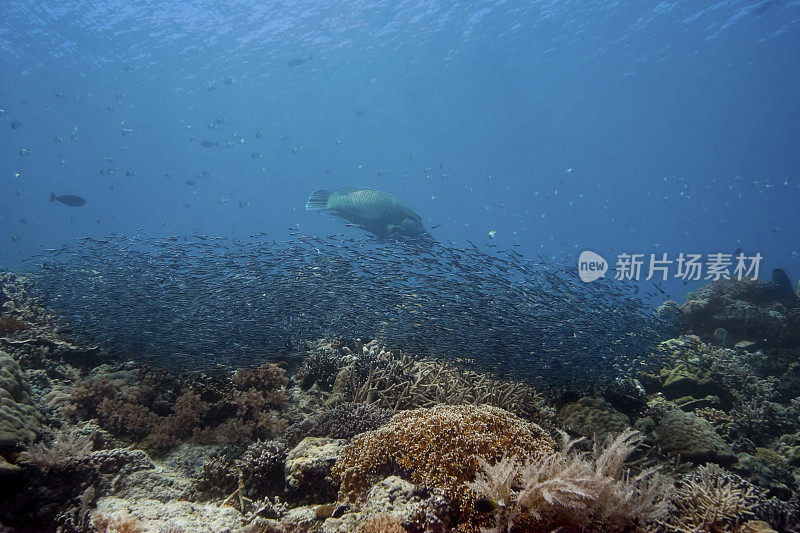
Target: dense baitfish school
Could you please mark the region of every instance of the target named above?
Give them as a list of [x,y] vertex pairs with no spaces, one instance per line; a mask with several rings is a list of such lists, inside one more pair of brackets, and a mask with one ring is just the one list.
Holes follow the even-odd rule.
[[161,367],[207,369],[252,364],[297,350],[303,342],[321,338],[372,339],[421,354],[445,358],[482,370],[535,382],[594,385],[614,378],[659,340],[667,321],[658,317],[624,285],[614,281],[585,284],[578,281],[573,269],[526,258],[512,250],[483,250],[471,244],[463,248],[428,242],[421,248],[401,243],[384,246],[339,235],[318,238],[294,232],[291,239],[278,242],[259,236],[246,242],[200,235],[164,239],[114,236],[101,240],[84,238],[77,244],[47,251],[32,260],[39,267],[36,282],[48,304],[84,336],[108,349]]

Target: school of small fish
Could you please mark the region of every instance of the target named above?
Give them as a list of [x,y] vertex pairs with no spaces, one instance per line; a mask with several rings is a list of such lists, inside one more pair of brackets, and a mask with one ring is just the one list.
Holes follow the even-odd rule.
[[287,240],[274,241],[259,233],[244,241],[201,235],[162,238],[113,235],[103,239],[82,238],[77,244],[47,250],[33,258],[36,284],[49,307],[64,319],[72,332],[117,354],[158,366],[202,370],[260,364],[263,360],[303,351],[304,342],[320,339],[379,339],[382,343],[414,353],[446,358],[473,368],[535,383],[585,385],[616,379],[620,372],[639,364],[667,325],[643,302],[634,297],[632,287],[616,281],[579,282],[572,267],[524,257],[513,249],[481,248],[471,243],[462,248],[436,242],[419,248],[407,243],[382,244],[341,235],[309,236],[293,229]]

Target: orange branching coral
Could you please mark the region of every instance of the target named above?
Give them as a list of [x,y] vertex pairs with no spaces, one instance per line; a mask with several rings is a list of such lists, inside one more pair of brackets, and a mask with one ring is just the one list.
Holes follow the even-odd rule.
[[469,529],[480,521],[474,510],[475,493],[464,484],[473,480],[483,461],[496,462],[505,454],[534,458],[541,458],[553,451],[554,442],[541,428],[497,407],[465,405],[454,406],[441,405],[433,407],[402,412],[394,416],[388,425],[377,430],[356,436],[342,452],[333,468],[333,473],[341,482],[341,498],[357,500],[370,485],[384,476],[395,473],[429,489],[439,488],[451,499],[463,529]]

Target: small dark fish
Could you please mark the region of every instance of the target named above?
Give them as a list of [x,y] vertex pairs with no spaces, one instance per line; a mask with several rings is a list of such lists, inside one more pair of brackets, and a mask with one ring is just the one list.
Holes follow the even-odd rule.
[[196,184],[196,182],[192,180],[187,180],[185,183],[190,186],[195,186]]
[[305,58],[297,58],[290,60],[286,63],[287,66],[292,67],[296,67],[302,65],[307,62],[313,60],[313,58],[311,54],[309,54],[309,56]]
[[23,224],[27,224],[27,220],[25,218],[21,218],[20,217],[19,222]]
[[55,94],[55,97],[62,100],[67,98],[65,94],[60,92],[59,92]]
[[13,129],[17,129],[21,127],[21,123],[17,120],[13,120],[12,122],[11,120],[10,127]]
[[659,286],[655,283],[651,281],[651,284],[662,294],[666,295],[665,291]]
[[251,153],[251,158],[256,159],[261,158],[261,153],[256,152],[252,152],[254,153]]
[[208,148],[209,147],[218,146],[219,143],[206,140],[200,143],[202,147]]
[[85,199],[79,196],[73,195],[65,195],[57,196],[51,192],[50,195],[50,201],[53,202],[57,200],[61,203],[68,206],[74,207],[78,207],[82,206],[86,203]]
[[505,507],[504,502],[495,500],[487,497],[479,499],[475,501],[475,510],[480,513],[487,513],[492,512],[496,510],[501,507]]
[[21,239],[21,235],[19,234],[14,234],[11,236],[11,240],[13,243],[17,243]]
[[235,83],[235,78],[227,77],[224,79],[224,83],[227,85],[231,85]]

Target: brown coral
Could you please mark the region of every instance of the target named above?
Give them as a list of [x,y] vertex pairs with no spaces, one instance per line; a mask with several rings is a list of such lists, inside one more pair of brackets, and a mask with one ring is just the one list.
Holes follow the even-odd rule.
[[400,519],[390,514],[383,513],[369,517],[361,526],[358,531],[358,533],[405,533],[406,529],[402,525]]
[[165,450],[188,440],[204,443],[235,443],[254,438],[269,438],[283,429],[286,422],[278,415],[287,402],[285,370],[274,364],[266,363],[260,367],[252,369],[241,369],[231,376],[191,376],[178,378],[144,368],[133,374],[129,372],[115,372],[83,380],[74,388],[70,404],[65,409],[65,414],[78,419],[97,418],[100,425],[118,434],[137,439],[144,438],[147,444],[157,450]]
[[469,527],[474,514],[475,493],[464,484],[474,479],[482,461],[496,462],[505,454],[539,459],[552,451],[554,442],[541,428],[497,407],[464,405],[456,406],[439,405],[432,408],[401,412],[393,417],[388,425],[377,430],[359,435],[343,450],[332,472],[341,482],[340,496],[347,499],[358,499],[369,485],[387,474],[396,473],[428,489],[442,489],[451,500],[463,526]]
[[30,326],[24,321],[13,315],[9,315],[0,317],[0,337],[8,336],[29,329]]

